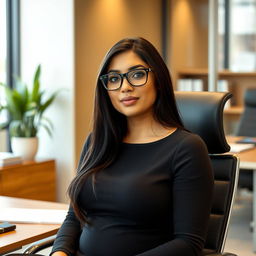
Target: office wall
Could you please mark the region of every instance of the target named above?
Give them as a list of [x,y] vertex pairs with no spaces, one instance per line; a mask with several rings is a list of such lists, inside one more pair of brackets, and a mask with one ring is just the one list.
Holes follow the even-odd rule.
[[150,40],[161,51],[161,1],[148,0],[44,0],[23,0],[21,4],[21,74],[23,80],[32,83],[32,77],[37,64],[42,63],[42,88],[48,93],[60,88],[67,88],[65,92],[61,93],[52,107],[45,113],[54,123],[53,139],[49,138],[45,131],[39,131],[40,143],[38,157],[46,157],[55,158],[57,162],[58,201],[67,201],[66,192],[67,187],[75,173],[75,169],[83,143],[90,130],[96,74],[102,59],[108,49],[117,41],[124,37],[131,36],[142,36]]
[[93,99],[94,95],[95,81],[99,66],[107,50],[116,42],[124,37],[135,36],[141,36],[146,38],[152,42],[161,51],[161,1],[149,0],[94,0],[77,0],[75,3],[75,43],[76,50],[75,54],[76,62],[75,74],[76,80],[75,102],[76,106],[76,125],[75,129],[76,139],[76,156],[78,157],[85,137],[87,136],[91,126],[91,115],[93,108]]
[[73,0],[25,0],[20,2],[21,6],[21,75],[23,80],[31,85],[34,72],[36,67],[39,63],[42,65],[41,82],[42,89],[45,90],[48,95],[52,92],[61,88],[67,89],[60,94],[55,103],[45,113],[52,121],[54,125],[53,139],[49,137],[43,129],[39,134],[40,141],[38,157],[55,158],[57,163],[57,169],[58,201],[66,201],[66,190],[75,168],[74,113],[74,90],[75,86],[74,79],[74,23]]
[[170,0],[170,14],[169,18],[170,26],[169,38],[170,44],[169,42],[168,60],[169,60],[168,64],[170,67],[174,82],[176,79],[176,74],[179,69],[190,68],[208,68],[208,0]]

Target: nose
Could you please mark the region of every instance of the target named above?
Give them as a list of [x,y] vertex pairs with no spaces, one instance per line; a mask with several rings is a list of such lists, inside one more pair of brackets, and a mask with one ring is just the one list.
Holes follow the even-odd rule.
[[121,88],[121,92],[125,92],[134,90],[134,87],[128,82],[127,77],[124,77],[122,83]]

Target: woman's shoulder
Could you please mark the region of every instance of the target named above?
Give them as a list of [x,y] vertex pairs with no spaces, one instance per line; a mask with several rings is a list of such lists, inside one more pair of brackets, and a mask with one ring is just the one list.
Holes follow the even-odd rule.
[[202,148],[207,149],[207,147],[205,143],[202,138],[198,135],[188,131],[187,130],[179,129],[177,133],[175,135],[176,144],[177,148],[189,148],[193,150],[195,150],[199,148]]

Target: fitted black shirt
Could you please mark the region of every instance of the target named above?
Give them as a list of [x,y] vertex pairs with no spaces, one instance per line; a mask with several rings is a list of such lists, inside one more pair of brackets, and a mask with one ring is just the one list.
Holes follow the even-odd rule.
[[[177,129],[174,133],[158,141],[141,144],[134,144],[122,143],[120,152],[116,160],[112,165],[98,173],[96,177],[95,191],[93,191],[91,178],[85,183],[80,195],[81,207],[86,211],[90,224],[81,227],[71,207],[57,237],[52,252],[60,250],[65,252],[69,255],[100,256],[187,256],[200,255],[204,244],[211,205],[213,186],[213,176],[211,166],[206,147],[200,137],[185,131]],[[86,143],[81,158],[81,160],[86,150]]]

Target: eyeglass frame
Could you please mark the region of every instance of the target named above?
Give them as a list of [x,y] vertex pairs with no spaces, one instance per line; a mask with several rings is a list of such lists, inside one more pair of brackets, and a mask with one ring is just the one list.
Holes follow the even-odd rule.
[[[103,79],[107,77],[110,74],[105,74],[100,76],[99,79],[101,80],[102,84],[107,91],[114,91],[119,90],[122,86],[124,78],[126,78],[126,79],[131,86],[134,87],[138,87],[143,86],[147,83],[148,79],[148,73],[151,72],[152,72],[152,68],[139,68],[137,69],[129,70],[128,72],[124,73],[115,73],[114,71],[114,74],[116,74],[120,76],[121,78],[121,82],[119,87],[114,89],[109,89],[105,84],[103,81]],[[131,72],[132,72],[137,70],[142,70],[146,71],[146,79],[145,83],[144,83],[140,85],[133,85],[129,80],[127,75]]]

